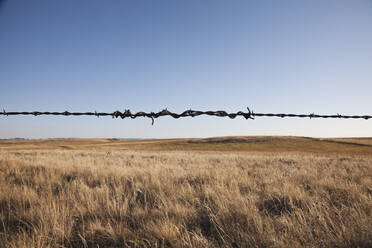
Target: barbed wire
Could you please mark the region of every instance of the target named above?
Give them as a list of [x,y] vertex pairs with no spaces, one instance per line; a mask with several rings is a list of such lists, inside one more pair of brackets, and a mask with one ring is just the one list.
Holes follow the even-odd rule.
[[266,113],[256,113],[251,110],[247,107],[247,112],[240,111],[235,113],[229,113],[223,110],[215,111],[211,111],[187,110],[179,114],[171,112],[166,109],[156,113],[154,112],[139,112],[133,113],[128,109],[123,112],[118,110],[111,113],[103,112],[71,112],[67,111],[61,112],[43,112],[39,111],[23,112],[8,112],[3,109],[3,112],[0,112],[0,115],[6,116],[25,115],[39,116],[43,115],[62,116],[94,116],[98,117],[103,116],[110,116],[113,118],[129,118],[134,119],[138,117],[146,117],[152,119],[152,126],[154,123],[154,119],[164,116],[170,116],[176,119],[186,117],[195,117],[203,115],[222,117],[228,117],[232,119],[236,118],[237,116],[241,116],[247,119],[253,119],[256,117],[278,117],[283,118],[287,117],[294,118],[327,118],[350,119],[363,119],[367,120],[372,119],[372,115],[343,115],[339,114],[331,115],[323,115],[311,113],[311,114]]

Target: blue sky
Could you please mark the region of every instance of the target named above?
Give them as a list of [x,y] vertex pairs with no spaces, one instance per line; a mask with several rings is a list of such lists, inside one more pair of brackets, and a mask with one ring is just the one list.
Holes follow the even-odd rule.
[[[175,112],[181,112],[186,109],[244,111],[248,105],[256,112],[282,112],[332,114],[372,114],[372,1],[218,1],[183,1],[179,0],[161,1],[35,0],[0,0],[0,107],[10,111],[111,111],[129,109],[133,111],[159,111],[165,108]],[[253,120],[203,117],[175,120],[167,117],[156,119],[154,127],[148,119],[120,119],[85,117],[17,117],[0,117],[0,138],[20,137],[33,138],[60,137],[130,137],[153,138],[180,137],[203,137],[233,135],[293,135],[323,137],[372,136],[372,121],[358,120],[324,120],[260,118]]]

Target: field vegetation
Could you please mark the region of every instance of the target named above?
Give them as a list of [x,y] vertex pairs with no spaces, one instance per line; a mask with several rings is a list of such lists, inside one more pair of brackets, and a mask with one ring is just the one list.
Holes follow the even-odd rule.
[[79,140],[0,141],[0,247],[225,247],[372,247],[372,144],[371,139],[318,139],[291,137],[226,137],[225,138],[133,141],[129,142],[103,139]]

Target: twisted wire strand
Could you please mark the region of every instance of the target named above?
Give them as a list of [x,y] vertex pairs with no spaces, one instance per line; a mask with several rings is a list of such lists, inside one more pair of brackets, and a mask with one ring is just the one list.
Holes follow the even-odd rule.
[[287,117],[294,118],[325,118],[348,119],[363,119],[367,120],[372,119],[372,115],[343,115],[339,114],[331,115],[323,115],[311,113],[312,114],[273,113],[256,113],[247,108],[247,112],[240,111],[235,113],[229,113],[223,110],[211,111],[187,110],[179,114],[171,112],[166,109],[156,113],[154,112],[139,112],[133,113],[128,109],[123,112],[118,110],[110,113],[104,112],[71,112],[67,111],[61,112],[44,112],[38,111],[24,112],[26,111],[18,112],[8,112],[4,110],[0,114],[4,116],[29,115],[36,116],[44,115],[55,116],[94,116],[98,117],[103,116],[110,116],[113,118],[129,118],[134,119],[140,117],[152,118],[152,124],[154,124],[154,119],[164,116],[170,116],[176,119],[186,117],[195,117],[203,115],[222,117],[226,117],[233,119],[240,115],[246,119],[253,119],[256,117],[278,117],[283,118]]

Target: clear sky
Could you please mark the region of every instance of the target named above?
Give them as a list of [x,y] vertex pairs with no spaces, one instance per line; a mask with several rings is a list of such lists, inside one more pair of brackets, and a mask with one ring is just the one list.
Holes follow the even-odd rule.
[[[0,0],[0,107],[10,111],[101,111],[108,112],[127,109],[134,111],[159,111],[165,108],[175,112],[181,112],[187,109],[210,110],[245,111],[247,106],[258,112],[282,112],[332,114],[372,114],[372,1],[355,0],[281,1],[171,0],[167,1],[123,0],[100,1],[96,0]],[[88,117],[49,117],[16,116],[12,117],[0,117],[0,138],[20,137],[31,138],[62,137],[134,137],[147,138],[224,136],[229,135],[293,135],[323,137],[350,136],[372,136],[372,120],[346,120],[258,118],[254,120],[201,117],[176,120],[169,117],[158,118],[151,127],[151,120],[142,118],[136,120]]]

